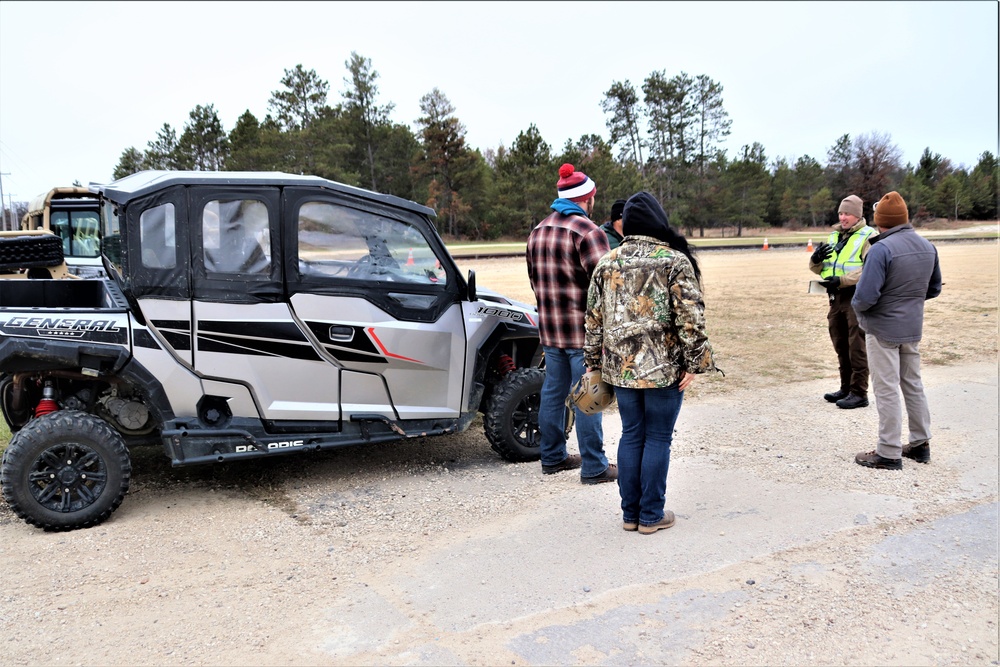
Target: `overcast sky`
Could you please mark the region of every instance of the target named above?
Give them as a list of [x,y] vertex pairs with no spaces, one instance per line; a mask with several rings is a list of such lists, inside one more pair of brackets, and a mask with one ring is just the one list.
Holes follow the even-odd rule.
[[733,157],[742,145],[760,141],[769,159],[810,155],[825,164],[827,151],[842,134],[886,133],[901,150],[904,162],[916,163],[925,147],[971,169],[983,151],[998,153],[998,7],[995,0],[967,2],[256,2],[32,2],[0,1],[0,169],[3,193],[24,202],[54,186],[108,181],[125,148],[144,150],[165,122],[181,132],[194,106],[213,104],[228,132],[246,109],[262,120],[286,70],[300,64],[330,83],[329,104],[340,102],[351,51],[370,59],[378,75],[379,104],[395,103],[392,120],[416,128],[420,98],[437,86],[450,100],[473,148],[508,146],[533,123],[555,152],[588,133],[609,137],[600,102],[613,81],[629,80],[638,89],[650,72],[704,74],[723,85],[723,101],[733,126],[724,146]]

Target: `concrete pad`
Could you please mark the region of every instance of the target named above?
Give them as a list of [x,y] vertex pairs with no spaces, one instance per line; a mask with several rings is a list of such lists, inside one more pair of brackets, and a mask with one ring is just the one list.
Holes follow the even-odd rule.
[[[899,596],[923,586],[929,576],[958,566],[997,570],[997,379],[990,364],[969,367],[925,369],[924,377],[934,421],[933,460],[928,467],[906,460],[903,471],[873,471],[853,464],[853,456],[877,430],[876,409],[843,411],[807,401],[821,395],[825,382],[797,383],[784,392],[772,392],[767,412],[758,410],[754,441],[732,446],[738,435],[722,422],[725,411],[739,424],[746,424],[732,407],[755,400],[752,395],[685,404],[677,429],[688,452],[700,452],[690,438],[707,443],[710,454],[678,457],[672,462],[668,485],[668,504],[679,516],[675,527],[647,537],[621,529],[618,490],[615,484],[583,487],[573,471],[551,477],[551,495],[540,508],[466,528],[384,571],[368,574],[329,609],[330,628],[342,637],[324,648],[329,654],[347,662],[365,652],[408,664],[469,664],[451,649],[427,642],[429,636],[470,638],[485,633],[505,638],[503,662],[542,664],[673,664],[685,661],[689,649],[700,644],[707,629],[747,599],[744,583],[771,581],[775,559],[876,523],[887,525],[922,517],[935,479],[950,475],[960,482],[932,500],[939,517],[926,526],[875,542],[858,581],[876,580],[892,568]],[[782,567],[793,575],[821,579],[832,576],[827,566],[808,559]],[[739,456],[772,457],[778,462],[764,473],[740,466]],[[617,442],[621,422],[609,416],[605,421],[606,442]],[[710,575],[735,565],[740,578],[718,581]],[[817,443],[813,437],[839,429],[841,440]],[[807,404],[819,417],[789,422]],[[713,589],[687,588],[685,581],[714,581]],[[408,636],[422,640],[407,647]]]

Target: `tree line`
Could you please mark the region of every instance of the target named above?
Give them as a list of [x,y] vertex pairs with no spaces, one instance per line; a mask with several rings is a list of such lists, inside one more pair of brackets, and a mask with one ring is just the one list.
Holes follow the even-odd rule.
[[824,163],[805,154],[790,165],[785,158],[769,160],[760,142],[742,146],[731,158],[723,146],[731,126],[720,83],[703,74],[653,72],[637,87],[627,80],[612,82],[599,103],[605,113],[609,139],[589,133],[555,151],[532,123],[510,145],[478,150],[466,144],[466,129],[446,95],[436,87],[420,98],[416,130],[390,119],[395,105],[379,101],[378,76],[371,60],[352,51],[338,102],[329,102],[329,83],[300,64],[287,70],[268,102],[268,114],[260,121],[247,109],[227,133],[213,105],[196,105],[180,132],[165,122],[144,150],[125,148],[113,173],[115,179],[146,169],[242,171],[276,171],[310,174],[424,203],[437,211],[438,232],[450,239],[524,238],[554,200],[558,166],[568,161],[593,178],[600,188],[594,220],[605,220],[613,201],[644,189],[656,194],[675,223],[690,235],[721,227],[741,236],[744,229],[771,226],[819,226],[835,223],[838,201],[851,192],[863,198],[870,221],[871,204],[893,188],[908,201],[912,218],[997,219],[999,171],[997,157],[985,151],[970,171],[926,148],[917,165],[901,165],[901,152],[887,134],[841,135],[829,148]]

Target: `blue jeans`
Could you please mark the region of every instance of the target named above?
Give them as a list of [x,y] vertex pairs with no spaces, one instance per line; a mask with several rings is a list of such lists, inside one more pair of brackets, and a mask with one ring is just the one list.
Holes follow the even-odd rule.
[[643,389],[615,388],[622,425],[622,434],[618,449],[618,480],[624,522],[653,525],[664,517],[666,483],[674,428],[683,400],[683,392],[674,386],[665,388]]
[[[563,349],[544,346],[545,362],[545,378],[541,393],[538,420],[540,435],[541,465],[556,465],[565,460],[568,455],[566,444],[565,425],[565,405],[571,386],[584,374],[583,349]],[[602,414],[587,415],[575,408],[575,427],[579,450],[582,458],[581,477],[590,477],[600,475],[608,468],[608,461],[604,452],[603,439]]]

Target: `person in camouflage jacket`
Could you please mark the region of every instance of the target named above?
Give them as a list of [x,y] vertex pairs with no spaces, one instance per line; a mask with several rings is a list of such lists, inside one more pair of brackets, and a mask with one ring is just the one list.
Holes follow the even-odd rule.
[[646,535],[674,524],[674,513],[664,509],[666,484],[673,430],[683,399],[683,393],[697,374],[716,370],[712,348],[706,333],[699,266],[685,238],[670,226],[665,212],[653,195],[642,191],[629,199],[624,209],[623,228],[625,236],[620,246],[606,254],[596,266],[589,286],[585,324],[584,362],[588,369],[599,369],[603,380],[615,388],[623,429],[618,451],[619,485],[625,530],[637,530]]

